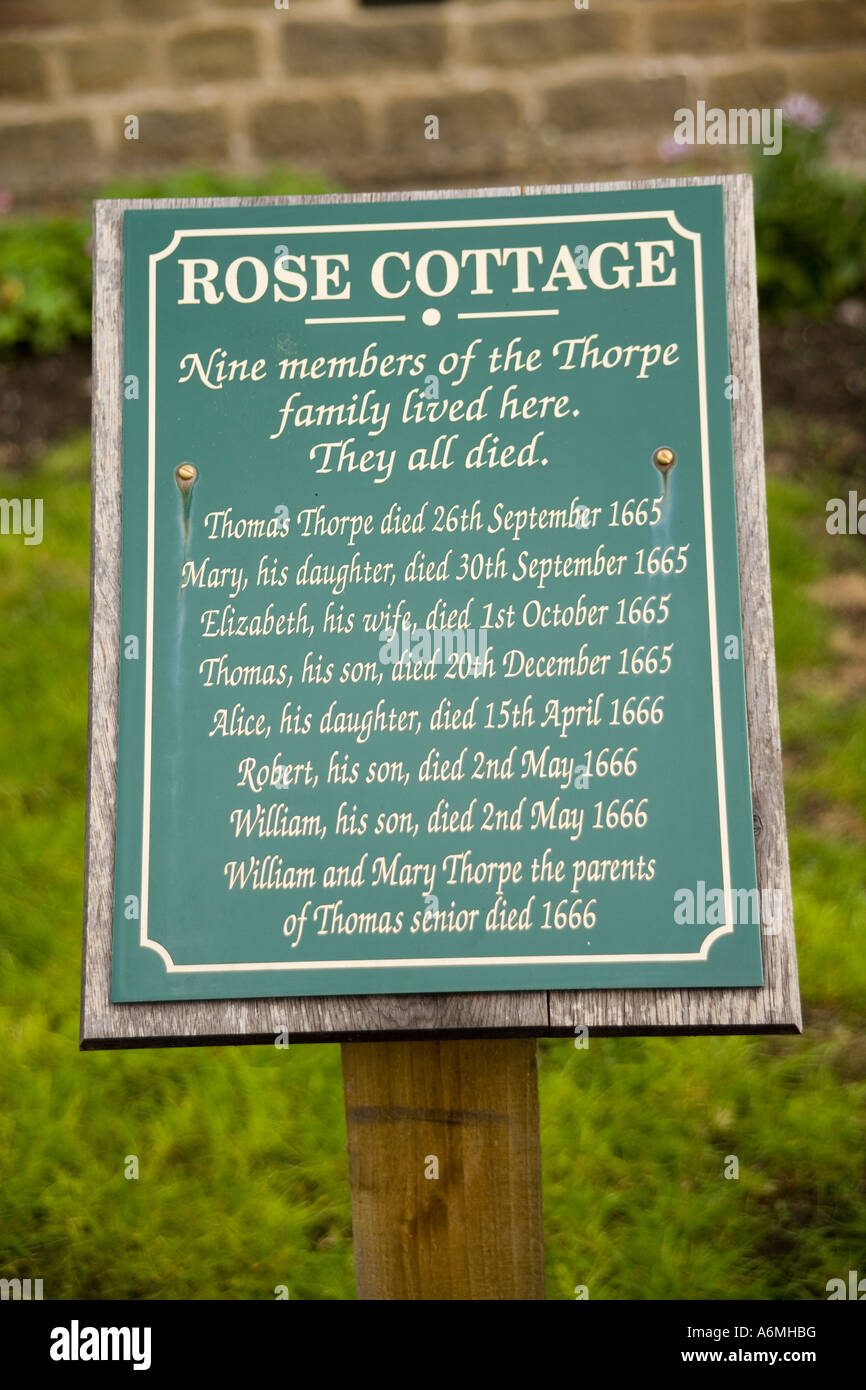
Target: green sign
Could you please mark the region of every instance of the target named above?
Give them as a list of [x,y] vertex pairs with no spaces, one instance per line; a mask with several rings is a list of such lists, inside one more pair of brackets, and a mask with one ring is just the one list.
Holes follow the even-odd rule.
[[722,200],[719,186],[539,196],[126,212],[122,584],[118,789],[112,997],[115,1002],[264,996],[635,987],[759,986],[762,974],[745,709],[733,471]]

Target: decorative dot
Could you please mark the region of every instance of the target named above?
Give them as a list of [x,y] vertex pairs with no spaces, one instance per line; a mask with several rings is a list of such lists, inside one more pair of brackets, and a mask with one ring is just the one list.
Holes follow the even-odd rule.
[[428,326],[433,326],[439,323],[441,319],[441,314],[438,308],[432,306],[425,309],[422,314],[422,322]]

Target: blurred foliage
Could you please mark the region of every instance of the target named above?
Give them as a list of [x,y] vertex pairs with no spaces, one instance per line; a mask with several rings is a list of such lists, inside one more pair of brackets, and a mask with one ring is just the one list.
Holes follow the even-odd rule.
[[87,223],[67,218],[53,218],[49,220],[0,220],[0,351],[25,347],[40,353],[58,351],[75,339],[87,339],[91,330],[91,266],[87,248],[90,233]]
[[251,177],[229,174],[218,174],[200,170],[181,172],[166,176],[149,179],[134,178],[118,179],[108,184],[99,196],[105,198],[211,198],[226,197],[295,196],[322,194],[335,191],[333,185],[310,173],[287,170],[275,170],[266,176]]
[[761,312],[775,318],[793,312],[824,317],[838,301],[866,290],[866,183],[830,167],[827,157],[827,139],[832,124],[822,113],[813,126],[784,121],[782,149],[775,157],[756,153],[754,163],[757,266]]
[[[90,221],[78,217],[20,218],[0,217],[0,353],[15,349],[44,353],[60,351],[75,340],[88,340],[91,330],[91,298]],[[147,180],[120,180],[110,184],[99,196],[109,198],[157,198],[287,196],[328,193],[332,187],[314,175],[282,171],[257,179],[195,171]]]
[[[866,288],[866,184],[830,167],[827,157],[828,119],[809,126],[785,120],[782,151],[775,157],[756,155],[754,163],[758,278],[762,312],[775,317],[795,312],[823,317],[842,299]],[[90,298],[89,223],[76,217],[20,218],[0,217],[0,353],[14,349],[45,353],[59,350],[90,333]],[[312,174],[283,171],[257,178],[192,171],[148,179],[120,179],[109,184],[100,196],[112,198],[203,197],[322,194],[333,188]]]
[[[838,301],[866,290],[866,184],[831,167],[826,154],[830,122],[822,116],[810,126],[786,119],[782,151],[773,157],[756,154],[754,165],[758,279],[762,313],[776,317],[795,312],[824,317]],[[90,298],[89,223],[80,218],[20,219],[0,216],[0,353],[14,349],[49,353],[90,335]],[[312,174],[283,171],[256,178],[191,171],[160,178],[115,180],[103,190],[103,197],[204,197],[322,194],[333,188]]]

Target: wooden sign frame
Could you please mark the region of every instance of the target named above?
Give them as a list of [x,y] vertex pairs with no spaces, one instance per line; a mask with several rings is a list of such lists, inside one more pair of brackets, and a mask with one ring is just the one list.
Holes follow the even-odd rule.
[[[543,187],[295,197],[97,201],[94,205],[93,418],[90,693],[81,1032],[81,1049],[270,1042],[284,1028],[292,1041],[395,1040],[522,1036],[566,1036],[582,1025],[597,1035],[701,1033],[800,1032],[801,1022],[784,807],[771,600],[765,488],[751,178],[746,175]],[[123,213],[128,209],[314,204],[575,193],[709,184],[723,186],[731,372],[738,386],[732,404],[743,643],[758,890],[777,894],[772,930],[762,929],[764,984],[759,988],[623,989],[259,999],[113,1004],[110,999],[113,914],[120,632],[123,303]]]

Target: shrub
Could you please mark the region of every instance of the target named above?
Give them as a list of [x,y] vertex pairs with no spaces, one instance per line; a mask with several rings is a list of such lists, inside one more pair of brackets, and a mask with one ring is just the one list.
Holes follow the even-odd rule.
[[[70,217],[20,219],[0,216],[0,353],[28,349],[37,353],[57,352],[77,340],[88,340],[91,330],[91,263],[89,254],[90,224],[82,218]],[[194,171],[150,180],[120,180],[108,186],[101,197],[204,197],[278,195],[330,192],[329,186],[315,176],[284,171],[265,178],[240,178]]]
[[90,232],[86,222],[65,218],[0,221],[0,351],[23,347],[42,353],[57,351],[77,339],[88,339],[90,332],[91,265],[87,249]]
[[866,290],[866,184],[829,166],[827,159],[827,137],[832,124],[814,102],[802,97],[787,101],[781,153],[771,158],[757,153],[754,163],[758,285],[762,312],[774,317],[796,312],[823,318],[838,301]]

